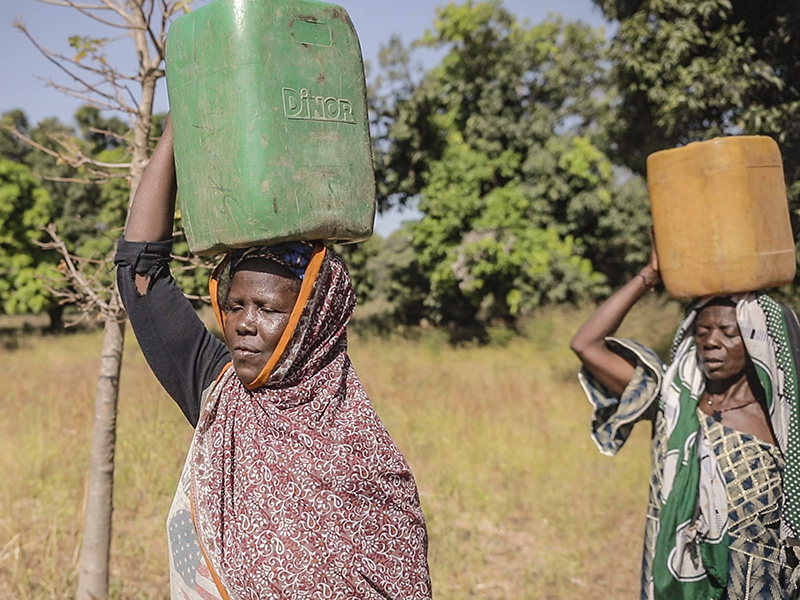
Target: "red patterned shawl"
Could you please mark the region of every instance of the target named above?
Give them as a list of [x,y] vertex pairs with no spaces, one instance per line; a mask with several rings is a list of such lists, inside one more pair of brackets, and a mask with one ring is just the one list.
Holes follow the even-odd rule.
[[248,391],[230,367],[204,405],[191,450],[192,497],[196,530],[207,560],[221,582],[221,594],[237,600],[294,599],[428,599],[431,595],[427,557],[427,535],[416,486],[408,465],[374,411],[346,352],[346,326],[355,306],[355,296],[347,270],[337,255],[327,248],[316,277],[306,284],[313,286],[294,330],[287,332],[285,348],[271,369],[266,385]]

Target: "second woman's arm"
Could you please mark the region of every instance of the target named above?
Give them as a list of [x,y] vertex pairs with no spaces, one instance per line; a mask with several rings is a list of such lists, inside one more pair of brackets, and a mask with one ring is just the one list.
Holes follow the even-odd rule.
[[614,334],[632,307],[640,299],[660,281],[657,258],[653,249],[648,265],[643,268],[640,273],[608,298],[589,318],[574,335],[569,346],[577,355],[583,364],[610,392],[619,398],[633,375],[634,369],[633,365],[616,353],[611,351],[606,344],[606,337]]

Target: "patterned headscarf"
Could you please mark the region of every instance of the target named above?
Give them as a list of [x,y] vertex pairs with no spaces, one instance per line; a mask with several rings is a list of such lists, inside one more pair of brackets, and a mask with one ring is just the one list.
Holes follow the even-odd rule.
[[234,274],[246,260],[260,258],[272,261],[289,271],[298,279],[302,281],[314,254],[322,250],[322,246],[302,241],[290,241],[267,246],[258,246],[232,250],[227,253],[216,267],[209,281],[209,290],[213,309],[220,327],[224,325],[224,313],[222,309],[227,299]]
[[289,323],[274,352],[261,372],[254,381],[244,383],[248,389],[255,389],[264,384],[284,350],[301,316],[305,301],[309,298],[318,272],[325,255],[326,249],[321,243],[299,242],[284,242],[272,245],[231,250],[216,267],[209,281],[209,287],[212,306],[220,327],[224,332],[225,316],[224,307],[232,284],[233,276],[245,261],[258,258],[271,261],[286,269],[302,282],[297,302],[290,316]]
[[[668,446],[663,475],[664,505],[660,516],[654,569],[656,598],[673,600],[680,598],[720,598],[726,587],[728,575],[728,509],[724,483],[713,451],[703,435],[697,414],[697,404],[704,391],[705,380],[698,366],[693,331],[698,312],[710,302],[706,299],[691,307],[675,335],[671,363],[662,381],[661,397],[667,430]],[[765,394],[768,414],[777,442],[786,459],[783,481],[784,497],[781,532],[783,538],[796,538],[800,527],[800,415],[798,403],[798,359],[800,355],[800,327],[794,314],[764,293],[733,295],[737,321],[744,344]],[[702,559],[698,566],[698,551]]]
[[230,277],[234,274],[240,265],[246,260],[259,258],[273,261],[293,273],[298,279],[302,280],[311,257],[314,247],[312,243],[301,241],[290,241],[267,246],[260,246],[238,249],[232,251],[229,258],[230,266]]
[[427,534],[414,479],[405,460],[374,411],[347,354],[346,326],[355,307],[355,294],[345,266],[334,252],[319,245],[313,252],[304,276],[298,301],[284,335],[266,369],[262,386],[244,386],[231,367],[219,380],[202,409],[191,452],[191,493],[198,537],[211,570],[230,599],[243,600],[290,598],[391,598],[407,600],[427,600],[431,596],[427,557]]

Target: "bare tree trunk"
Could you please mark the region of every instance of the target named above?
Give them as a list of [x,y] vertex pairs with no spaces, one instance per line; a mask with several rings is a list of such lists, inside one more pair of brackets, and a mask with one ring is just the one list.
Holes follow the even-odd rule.
[[[95,404],[95,416],[90,459],[89,488],[81,550],[76,600],[108,600],[110,549],[112,534],[113,482],[117,405],[126,319],[118,292],[114,290],[111,305],[117,309],[104,312],[104,337]],[[145,81],[143,85],[143,100],[134,127],[133,159],[130,171],[131,181],[130,204],[133,198],[148,158],[148,140],[151,124],[152,102],[155,91],[155,82]]]
[[[55,84],[56,89],[78,98],[91,98],[94,106],[101,110],[119,110],[133,117],[133,139],[130,144],[132,159],[130,165],[124,165],[131,188],[131,202],[148,160],[153,107],[157,81],[164,76],[163,64],[168,25],[177,14],[188,11],[189,0],[38,0],[43,3],[75,9],[106,27],[113,27],[130,35],[134,42],[138,66],[136,75],[126,75],[107,63],[102,50],[107,38],[91,39],[85,53],[93,58],[93,64],[87,65],[78,58],[49,51],[34,40],[20,20],[15,24],[44,55],[69,75],[73,83],[68,86]],[[99,311],[104,320],[104,336],[95,401],[95,414],[90,455],[88,494],[78,572],[77,600],[108,600],[116,419],[126,317],[118,291],[112,288],[108,302],[104,290],[96,291],[70,258],[67,247],[52,228],[50,233],[69,266],[70,280],[86,298],[80,305],[88,308],[87,314]],[[87,164],[97,169],[124,166],[103,164],[78,152],[77,156],[57,155],[76,167]],[[133,80],[141,85],[141,93],[136,96],[129,87]],[[46,147],[33,146],[50,153]]]
[[58,304],[49,309],[48,311],[49,320],[48,331],[55,333],[64,331],[64,305]]
[[108,599],[109,579],[109,562],[111,538],[112,504],[117,405],[125,327],[124,313],[120,310],[116,317],[108,315],[105,320],[104,335],[95,401],[95,411],[91,449],[86,515],[82,542],[77,594],[76,600],[104,600]]

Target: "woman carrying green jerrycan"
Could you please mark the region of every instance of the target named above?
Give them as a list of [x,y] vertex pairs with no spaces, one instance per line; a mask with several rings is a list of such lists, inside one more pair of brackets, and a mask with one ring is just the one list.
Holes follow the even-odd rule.
[[290,242],[229,252],[216,269],[210,284],[212,300],[224,337],[224,344],[207,330],[170,276],[169,265],[176,189],[170,120],[139,185],[117,254],[118,285],[137,339],[152,370],[196,429],[167,522],[172,600],[363,599],[421,600],[431,598],[426,529],[415,482],[406,461],[377,416],[348,357],[346,327],[355,305],[355,294],[344,263],[331,249],[319,243]]
[[646,520],[641,589],[641,599],[673,600],[686,599],[768,600],[798,598],[797,535],[800,519],[800,420],[798,400],[798,376],[800,352],[800,328],[795,313],[762,292],[696,299],[689,307],[673,341],[670,364],[664,365],[653,351],[633,341],[611,337],[632,307],[661,280],[655,248],[647,267],[603,303],[572,338],[571,346],[584,364],[579,379],[593,407],[592,436],[602,454],[613,455],[623,446],[637,421],[651,421],[652,431],[650,493]]

